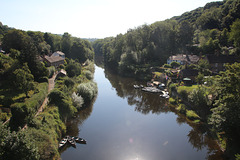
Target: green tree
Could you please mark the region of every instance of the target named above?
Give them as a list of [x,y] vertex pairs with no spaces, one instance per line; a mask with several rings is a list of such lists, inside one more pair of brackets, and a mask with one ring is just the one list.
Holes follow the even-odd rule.
[[66,57],[70,57],[70,51],[72,44],[71,35],[69,33],[65,32],[62,37],[61,42],[61,47],[64,54],[65,52]]
[[38,149],[37,148],[29,137],[26,132],[12,132],[7,128],[2,125],[4,124],[0,124],[1,131],[0,136],[0,155],[1,159],[6,160],[12,160],[16,159],[21,160],[38,160],[40,157],[38,153]]
[[75,61],[70,61],[70,62],[66,67],[66,69],[65,67],[68,76],[71,77],[77,76],[81,74],[81,65],[78,63],[73,62]]
[[214,106],[215,106],[212,110],[213,113],[210,119],[210,124],[211,124],[219,131],[225,131],[227,134],[232,135],[239,136],[240,134],[240,106],[239,108],[240,100],[240,63],[235,63],[231,65],[226,65],[226,70],[225,72],[221,72],[219,76],[215,79],[216,83],[214,87],[214,91],[217,95]]
[[237,19],[231,26],[230,39],[233,40],[234,44],[236,47],[240,47],[240,19]]
[[15,84],[18,89],[26,94],[26,97],[28,97],[28,92],[33,89],[34,89],[34,84],[33,82],[34,78],[29,69],[26,63],[25,62],[22,68],[23,69],[16,69],[13,73],[15,77]]

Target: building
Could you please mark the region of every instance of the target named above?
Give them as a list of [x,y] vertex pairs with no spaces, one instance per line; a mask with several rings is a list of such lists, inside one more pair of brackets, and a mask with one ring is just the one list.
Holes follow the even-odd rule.
[[64,53],[60,51],[58,51],[54,52],[51,56],[51,57],[55,56],[59,56],[63,58],[65,58],[65,54]]
[[195,55],[177,54],[179,55],[174,55],[169,57],[167,61],[167,64],[170,64],[172,62],[177,62],[181,64],[181,65],[190,64],[197,64],[199,60],[199,56]]
[[50,56],[44,56],[44,61],[46,62],[47,66],[53,66],[57,68],[58,66],[65,63],[64,60],[66,59],[59,56],[54,56],[48,57]]
[[234,62],[239,62],[239,57],[232,55],[206,55],[205,58],[208,62],[210,66],[210,70],[214,73],[219,73],[221,71],[225,71],[225,69],[224,65],[228,63],[231,64],[236,63]]

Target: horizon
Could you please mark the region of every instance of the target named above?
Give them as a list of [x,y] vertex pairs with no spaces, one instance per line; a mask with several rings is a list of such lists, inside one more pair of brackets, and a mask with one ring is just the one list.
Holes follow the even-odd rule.
[[71,0],[66,1],[64,0],[54,0],[50,1],[44,0],[40,2],[25,0],[20,1],[15,0],[5,1],[1,2],[2,6],[0,20],[3,25],[26,31],[36,31],[45,32],[62,35],[65,31],[75,37],[90,39],[94,38],[99,39],[109,37],[114,37],[120,34],[125,34],[129,29],[133,29],[145,24],[149,25],[158,21],[163,21],[173,17],[182,15],[183,13],[191,11],[197,8],[205,6],[208,2],[216,2],[216,0],[185,0],[181,1],[173,0],[168,1],[158,0],[149,0],[148,3],[141,1],[134,0],[130,1],[126,0],[115,0],[117,1],[103,0],[102,1],[96,0],[83,1]]

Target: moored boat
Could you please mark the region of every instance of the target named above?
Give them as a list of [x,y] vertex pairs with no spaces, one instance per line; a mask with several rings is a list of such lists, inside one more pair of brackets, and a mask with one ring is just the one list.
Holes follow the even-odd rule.
[[70,137],[69,135],[68,139],[67,139],[70,144],[75,148],[76,148],[76,142],[74,138],[75,137]]
[[73,137],[74,139],[77,143],[86,144],[88,142],[82,138],[77,137]]
[[63,147],[67,142],[68,141],[68,137],[69,136],[65,137],[61,140],[59,144],[59,148]]

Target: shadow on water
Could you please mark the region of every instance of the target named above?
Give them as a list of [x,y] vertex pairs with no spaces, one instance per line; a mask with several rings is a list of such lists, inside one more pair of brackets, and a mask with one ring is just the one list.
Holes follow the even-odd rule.
[[[171,114],[176,115],[176,121],[178,126],[187,126],[184,124],[188,124],[191,128],[186,136],[188,141],[192,148],[198,152],[206,149],[206,154],[205,159],[212,160],[223,160],[223,154],[216,142],[213,140],[208,132],[208,129],[203,125],[198,124],[194,124],[189,121],[184,117],[177,114],[172,107],[169,107],[168,100],[160,98],[159,94],[155,94],[143,92],[139,89],[134,89],[133,85],[136,84],[146,84],[146,82],[137,81],[131,78],[124,78],[105,70],[104,72],[106,79],[108,79],[111,85],[112,89],[116,91],[117,96],[127,100],[128,105],[134,108],[135,111],[140,113],[144,115],[152,115]],[[99,151],[108,149],[112,153],[108,153],[108,157],[115,156],[118,150],[116,152],[112,146],[114,142],[111,143],[111,147],[109,149],[107,143],[101,144],[101,150],[98,146],[98,138],[93,138],[97,135],[98,137],[102,135],[109,135],[109,133],[105,133],[104,130],[111,131],[115,131],[110,128],[117,125],[113,122],[113,126],[109,126],[105,128],[97,133],[89,133],[90,135],[92,144],[89,144],[88,147],[82,148],[81,153],[84,154],[90,153],[85,157],[91,157],[93,159],[102,159],[98,156],[103,154]],[[93,110],[93,105],[95,101],[94,101],[87,107],[83,108],[76,116],[76,117],[69,121],[67,125],[67,134],[74,136],[81,136],[81,130],[84,123],[90,116]],[[161,140],[158,136],[162,136],[157,134],[157,137],[151,137],[156,140],[154,140],[152,145],[148,141],[146,146],[155,146],[147,151],[155,150],[157,146],[157,148],[161,148],[162,151],[159,151],[159,153],[151,152],[149,153],[155,153],[156,155],[149,155],[149,158],[158,155],[160,152],[164,152],[164,146],[166,146],[168,142],[167,140],[163,145],[159,144],[154,145]],[[172,146],[172,148],[168,148],[169,152],[170,151],[174,150],[175,158],[184,159],[177,156],[184,153],[180,153],[181,149],[176,146]],[[125,137],[123,136],[129,132],[120,131],[119,129],[120,136]],[[130,147],[128,145],[124,145],[125,141],[117,145],[123,144],[121,145],[125,146],[122,149]],[[72,156],[72,150],[69,150],[69,152],[66,156]],[[178,133],[166,133],[171,135],[178,136]],[[100,124],[105,123],[110,125],[110,121],[107,123],[103,120],[104,122],[99,121]],[[124,155],[130,154],[131,150],[128,150],[129,153],[121,154]],[[81,151],[75,152],[76,156]],[[64,148],[61,153],[68,149]],[[160,156],[164,157],[167,152]],[[162,129],[160,128],[156,128],[156,131]],[[145,134],[143,133],[139,135],[141,139],[141,136]],[[89,147],[90,151],[84,149]],[[93,127],[97,128],[97,124]],[[195,159],[199,159],[199,157],[195,157]],[[142,146],[144,149],[149,149]],[[92,153],[92,150],[97,151]],[[148,156],[148,153],[143,152]],[[115,134],[119,132],[116,130]],[[115,121],[112,118],[111,121]],[[158,132],[163,134],[163,132]],[[107,138],[110,139],[111,136]],[[114,137],[114,133],[112,136]]]
[[224,156],[222,151],[216,141],[212,139],[210,134],[208,128],[202,124],[196,124],[191,122],[181,115],[178,114],[175,109],[169,106],[168,100],[160,98],[159,94],[149,93],[144,92],[139,89],[133,89],[134,84],[140,85],[142,84],[146,84],[146,82],[137,81],[131,78],[126,78],[115,75],[109,71],[105,70],[105,76],[110,82],[112,86],[116,91],[118,96],[123,98],[127,98],[129,106],[135,106],[135,111],[141,112],[143,114],[148,114],[150,113],[160,115],[158,114],[172,112],[179,116],[175,119],[179,125],[186,123],[192,127],[187,136],[188,137],[188,141],[192,146],[194,148],[198,151],[202,150],[203,148],[207,148],[207,152],[206,159],[211,160],[224,160]]

